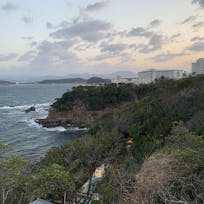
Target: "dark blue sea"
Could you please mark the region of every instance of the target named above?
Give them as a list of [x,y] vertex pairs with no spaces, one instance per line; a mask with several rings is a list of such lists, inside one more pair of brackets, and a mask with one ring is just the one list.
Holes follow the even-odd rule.
[[[70,128],[66,129],[62,127],[50,128],[44,128],[39,125],[35,123],[35,119],[43,118],[47,117],[49,105],[53,103],[56,98],[61,97],[64,92],[70,91],[73,85],[69,84],[20,84],[18,85],[0,86],[0,140],[4,142],[12,147],[12,154],[19,155],[31,162],[35,162],[45,155],[46,152],[51,148],[62,144],[67,143],[81,136],[84,131],[77,128]],[[26,114],[24,110],[28,108],[34,104],[36,108],[36,112]]]

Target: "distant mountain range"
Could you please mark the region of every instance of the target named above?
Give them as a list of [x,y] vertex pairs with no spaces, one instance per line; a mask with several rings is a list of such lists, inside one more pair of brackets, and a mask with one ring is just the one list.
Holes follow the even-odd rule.
[[105,79],[111,79],[117,76],[120,76],[126,78],[132,78],[137,76],[137,74],[136,72],[126,71],[118,71],[120,72],[116,72],[108,74],[99,74],[81,73],[75,73],[62,76],[50,75],[40,76],[36,76],[28,77],[24,76],[16,78],[12,77],[1,78],[1,80],[16,82],[24,82],[28,83],[33,82],[37,82],[45,80],[53,80],[62,79],[77,78],[88,79],[94,77],[99,77]]
[[137,73],[136,73],[129,71],[119,71],[121,72],[116,72],[108,74],[90,74],[86,73],[78,74],[70,74],[65,76],[65,78],[80,78],[87,79],[93,77],[100,77],[106,79],[111,79],[117,76],[120,76],[126,78],[132,78],[137,76]]
[[15,83],[7,81],[1,80],[0,81],[0,85],[10,85],[15,84]]
[[71,83],[86,84],[100,84],[111,83],[111,80],[109,79],[105,79],[98,77],[92,77],[88,79],[78,78],[70,78],[60,79],[56,79],[44,80],[37,83],[43,84],[58,83],[58,84],[67,83]]

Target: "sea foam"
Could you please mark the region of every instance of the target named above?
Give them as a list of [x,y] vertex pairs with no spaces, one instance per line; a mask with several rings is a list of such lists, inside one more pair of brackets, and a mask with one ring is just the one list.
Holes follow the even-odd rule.
[[37,108],[47,107],[51,104],[47,103],[43,103],[41,104],[29,105],[15,106],[4,106],[0,107],[0,110],[24,110],[30,108],[31,106],[35,106]]

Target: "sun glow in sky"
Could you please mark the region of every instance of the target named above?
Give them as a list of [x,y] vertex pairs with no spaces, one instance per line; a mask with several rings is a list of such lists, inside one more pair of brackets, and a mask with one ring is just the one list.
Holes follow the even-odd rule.
[[22,78],[33,76],[56,75],[66,75],[72,73],[109,73],[124,70],[137,72],[147,68],[166,69],[174,69],[178,68],[190,71],[191,63],[197,59],[204,56],[204,0],[156,0],[152,1],[146,0],[45,0],[1,0],[0,5],[0,22],[1,26],[0,35],[0,79],[7,78]]

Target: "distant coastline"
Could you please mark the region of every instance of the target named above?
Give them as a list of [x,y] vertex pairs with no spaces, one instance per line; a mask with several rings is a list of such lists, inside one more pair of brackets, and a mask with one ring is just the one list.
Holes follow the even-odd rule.
[[73,78],[57,79],[53,79],[40,81],[37,83],[42,84],[62,84],[69,83],[86,84],[102,84],[111,83],[111,80],[110,79],[106,79],[98,77],[92,77],[88,79],[80,78]]
[[13,85],[17,83],[1,80],[0,80],[0,85]]

